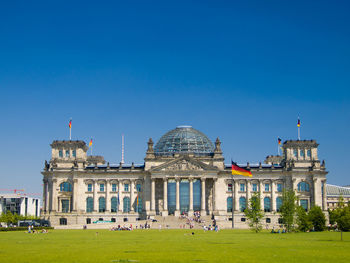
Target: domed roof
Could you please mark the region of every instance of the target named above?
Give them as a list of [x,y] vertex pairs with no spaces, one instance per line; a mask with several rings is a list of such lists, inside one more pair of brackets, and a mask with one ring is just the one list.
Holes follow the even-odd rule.
[[178,126],[177,128],[170,131],[163,135],[154,147],[154,151],[156,155],[171,155],[174,153],[192,153],[196,155],[211,155],[214,151],[214,146],[212,142],[208,138],[208,137],[198,130],[194,129],[190,126]]

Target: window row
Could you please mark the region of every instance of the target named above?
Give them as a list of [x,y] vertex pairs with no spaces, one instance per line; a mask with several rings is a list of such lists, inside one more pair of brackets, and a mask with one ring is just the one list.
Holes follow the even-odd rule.
[[[272,211],[271,202],[271,198],[269,197],[265,197],[263,200],[264,211],[266,212],[270,212]],[[247,207],[246,197],[240,197],[239,200],[239,211],[244,212],[244,211]],[[305,209],[305,211],[308,211],[309,207],[309,203],[307,199],[302,199],[300,200],[299,201],[299,205]],[[232,197],[228,197],[227,200],[227,212],[232,212],[233,205],[233,201]],[[277,197],[276,200],[276,208],[277,212],[280,212],[281,211],[282,203],[282,199],[281,197]]]
[[[272,210],[271,203],[271,199],[270,197],[266,197],[263,199],[264,211],[267,212],[271,212]],[[247,207],[246,197],[240,197],[239,200],[239,211],[244,212],[244,211]],[[232,212],[233,205],[233,201],[232,197],[228,197],[227,200],[227,212]],[[277,197],[276,200],[276,208],[277,212],[279,212],[282,205],[282,199],[281,197]]]
[[[98,185],[99,192],[105,192],[105,185],[106,184],[102,183]],[[89,183],[91,184],[87,184],[87,192],[93,192],[93,184]],[[111,191],[113,192],[117,192],[118,186],[117,188],[117,184],[111,184]],[[142,190],[141,184],[136,184],[136,188],[137,192],[141,192]],[[124,192],[129,192],[129,184],[127,183],[125,184],[124,185]]]
[[[113,197],[111,198],[110,207],[110,211],[112,212],[116,212],[118,211],[119,201],[119,197]],[[98,212],[105,212],[106,210],[106,200],[103,196],[98,199]],[[126,213],[130,212],[131,210],[130,198],[128,197],[124,197],[123,200],[123,212]],[[94,210],[94,202],[92,197],[88,197],[86,200],[86,212],[93,212]],[[133,205],[136,212],[142,212],[142,198],[141,196],[137,196],[136,200],[134,205]]]
[[59,150],[59,157],[62,158],[63,158],[64,153],[65,153],[65,157],[69,157],[73,156],[71,157],[76,157],[76,150],[71,150],[73,151],[68,150],[62,151],[64,150]]
[[[266,192],[270,192],[271,190],[271,184],[267,183],[265,183],[264,186],[264,191]],[[241,183],[239,186],[239,191],[241,192],[245,192],[246,190],[246,185],[245,183]],[[252,190],[253,192],[257,192],[258,190],[258,184],[256,183],[252,183]],[[282,193],[283,185],[282,183],[278,183],[277,186],[277,191]],[[227,191],[232,192],[233,190],[233,186],[232,184],[228,184],[228,186]]]
[[309,158],[311,158],[311,149],[303,150],[305,149],[294,149],[293,151],[293,155],[295,158],[302,157],[300,158],[305,158],[305,153],[306,151],[306,156]]

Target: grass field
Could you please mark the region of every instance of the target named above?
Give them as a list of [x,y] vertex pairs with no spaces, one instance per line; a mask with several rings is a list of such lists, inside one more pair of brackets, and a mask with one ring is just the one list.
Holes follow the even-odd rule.
[[267,232],[256,234],[248,230],[223,230],[217,233],[195,230],[193,236],[190,230],[149,230],[119,231],[113,232],[106,230],[53,230],[46,234],[29,234],[22,232],[6,232],[0,233],[0,262],[111,262],[299,262],[350,262],[350,233],[343,233],[344,241],[340,241],[340,233],[331,232],[313,233],[271,234]]

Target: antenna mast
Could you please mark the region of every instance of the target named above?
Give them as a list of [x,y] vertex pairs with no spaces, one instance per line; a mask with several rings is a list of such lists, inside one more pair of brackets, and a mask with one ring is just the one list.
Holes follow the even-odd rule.
[[121,163],[124,164],[125,163],[124,160],[124,134],[122,134],[122,156]]

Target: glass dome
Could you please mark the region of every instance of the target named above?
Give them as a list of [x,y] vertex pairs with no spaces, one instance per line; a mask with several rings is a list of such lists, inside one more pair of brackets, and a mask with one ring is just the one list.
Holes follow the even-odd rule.
[[163,135],[154,147],[155,155],[171,155],[174,153],[192,153],[196,155],[211,155],[214,151],[214,146],[212,142],[208,138],[208,137],[198,130],[194,129],[190,126],[178,126],[177,128],[170,131]]

